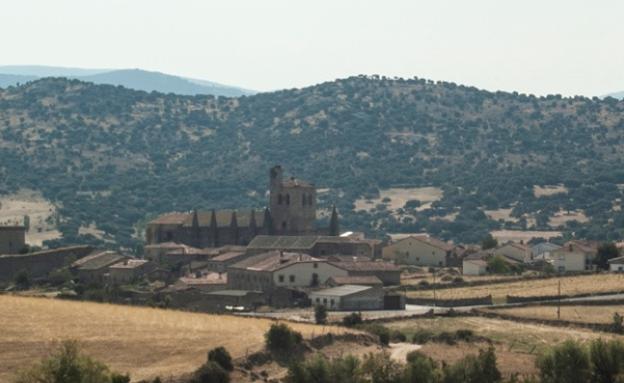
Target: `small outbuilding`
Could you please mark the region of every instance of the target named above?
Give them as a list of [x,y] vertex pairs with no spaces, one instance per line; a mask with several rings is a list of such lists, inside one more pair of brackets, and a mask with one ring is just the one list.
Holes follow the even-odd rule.
[[620,256],[620,257],[613,258],[608,260],[609,268],[611,272],[624,272],[624,256]]
[[342,310],[346,311],[359,310],[380,310],[384,309],[384,292],[382,288],[372,286],[352,285],[345,285],[311,292],[309,295],[312,305],[322,305],[331,310]]
[[465,258],[462,263],[462,275],[485,275],[487,272],[487,262],[482,259],[473,259]]

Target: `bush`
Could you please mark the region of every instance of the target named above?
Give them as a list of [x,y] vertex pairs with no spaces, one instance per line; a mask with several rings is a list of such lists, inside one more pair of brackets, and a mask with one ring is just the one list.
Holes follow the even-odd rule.
[[428,330],[427,330],[422,329],[418,330],[414,333],[412,338],[412,342],[418,344],[425,344],[431,340],[434,336],[433,332],[432,332]]
[[208,361],[214,362],[218,364],[226,371],[233,371],[233,365],[231,356],[227,350],[223,347],[218,347],[209,351],[208,356]]
[[317,354],[316,356],[304,362],[296,361],[289,368],[286,380],[289,383],[317,383],[334,382],[357,383],[364,383],[363,374],[361,368],[361,364],[359,359],[350,355],[334,359],[330,361],[324,358],[321,354]]
[[436,362],[418,351],[412,351],[407,356],[407,364],[405,368],[403,382],[432,383],[440,382],[439,381]]
[[285,324],[281,323],[279,324],[272,324],[270,328],[265,335],[266,346],[270,351],[278,353],[288,353],[295,350],[296,346],[302,342],[302,334],[293,330]]
[[31,282],[28,274],[26,270],[20,270],[15,276],[14,281],[15,287],[19,290],[26,290],[30,288],[31,284]]
[[343,325],[347,327],[353,327],[355,326],[363,323],[362,316],[363,315],[359,312],[353,312],[343,318]]
[[443,368],[443,383],[462,383],[466,382],[485,383],[498,383],[502,381],[501,374],[496,365],[496,356],[493,348],[491,347],[486,350],[480,350],[478,356],[470,355],[454,364]]
[[620,334],[624,333],[624,317],[618,313],[616,311],[613,315],[613,317],[611,327],[611,331],[615,333]]
[[597,339],[590,344],[589,353],[592,372],[592,382],[597,383],[610,383],[618,381],[617,378],[621,378],[624,371],[624,345],[621,341],[614,340],[606,342],[601,339]]
[[326,324],[327,322],[327,309],[325,305],[316,305],[314,311],[316,324]]
[[229,383],[230,379],[229,374],[217,363],[213,361],[209,361],[196,370],[190,383]]
[[65,341],[59,346],[55,352],[37,364],[21,372],[16,380],[16,383],[39,383],[43,382],[60,383],[126,383],[130,381],[130,376],[111,373],[107,366],[87,356],[81,354],[77,342],[73,341]]
[[586,350],[578,343],[570,340],[554,347],[544,354],[540,356],[536,362],[542,383],[585,383],[590,381],[590,362]]
[[357,328],[370,333],[374,335],[378,336],[380,343],[387,346],[390,342],[391,332],[388,328],[382,325],[375,323],[371,323],[367,324],[362,324],[357,326]]
[[390,337],[391,341],[396,342],[405,342],[407,339],[404,333],[398,330],[392,330],[390,334]]

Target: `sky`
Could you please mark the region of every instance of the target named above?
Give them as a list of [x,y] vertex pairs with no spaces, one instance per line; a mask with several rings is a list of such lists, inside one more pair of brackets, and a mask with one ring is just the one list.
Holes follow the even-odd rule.
[[1,0],[0,65],[47,65],[92,68],[138,68],[203,79],[263,91],[307,86],[359,74],[372,74],[449,81],[490,90],[517,91],[523,93],[597,96],[624,90],[624,0],[433,0],[429,1],[411,0],[222,0]]

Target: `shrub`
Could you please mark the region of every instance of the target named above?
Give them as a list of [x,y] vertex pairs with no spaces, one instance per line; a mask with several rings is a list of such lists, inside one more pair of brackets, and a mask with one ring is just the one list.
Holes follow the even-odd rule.
[[362,316],[360,312],[353,312],[343,318],[343,325],[347,327],[352,327],[360,324],[363,323]]
[[35,365],[21,372],[16,380],[16,383],[38,383],[42,382],[63,383],[126,383],[130,381],[129,376],[116,374],[110,372],[107,366],[87,356],[81,354],[77,342],[73,341],[64,341],[49,357],[45,358]]
[[406,335],[402,332],[398,330],[392,330],[390,334],[390,340],[394,342],[404,342],[407,340]]
[[430,358],[418,351],[412,351],[407,356],[407,364],[404,371],[404,382],[432,383],[439,382],[439,379],[437,369],[437,364]]
[[213,349],[209,351],[208,356],[208,361],[212,361],[218,364],[226,371],[233,371],[233,365],[231,356],[225,348],[221,346]]
[[30,288],[31,284],[31,282],[28,274],[26,270],[20,270],[15,276],[14,281],[15,287],[19,290],[26,290]]
[[195,372],[192,379],[191,378],[191,383],[229,383],[230,379],[229,374],[217,363],[213,361],[208,361],[197,370]]
[[266,346],[270,351],[278,353],[287,353],[293,351],[297,345],[301,343],[303,339],[301,333],[293,330],[285,324],[281,323],[279,324],[272,324],[270,328],[265,335]]
[[458,340],[468,342],[474,340],[475,336],[474,332],[472,330],[466,329],[460,329],[455,332],[455,338]]
[[458,284],[465,282],[463,278],[458,276],[453,279],[453,283]]
[[600,338],[590,343],[589,354],[592,372],[592,377],[591,381],[597,383],[610,383],[618,381],[617,378],[622,376],[624,369],[624,344],[619,340],[604,341]]
[[611,331],[616,332],[614,333],[620,334],[624,333],[624,317],[618,313],[616,311],[613,315],[613,317],[611,327]]
[[590,362],[586,351],[579,343],[569,340],[556,346],[538,358],[536,362],[542,383],[584,383],[589,382],[590,374]]
[[360,329],[368,332],[374,335],[378,336],[379,340],[382,345],[388,345],[390,341],[391,332],[388,328],[382,325],[375,323],[371,323],[369,324],[363,324],[356,327]]
[[327,322],[327,309],[325,305],[316,305],[314,311],[316,324],[326,324]]
[[418,344],[425,344],[431,340],[434,336],[433,332],[423,329],[419,329],[414,333],[412,338],[412,342]]
[[361,368],[361,364],[359,359],[350,355],[334,359],[329,361],[320,354],[304,362],[296,361],[290,365],[286,379],[287,383],[323,383],[327,382],[364,383],[363,374]]
[[501,374],[496,365],[496,356],[493,348],[491,347],[486,350],[480,350],[478,356],[470,355],[450,366],[443,367],[443,383],[462,383],[466,382],[491,383],[498,383],[502,381]]

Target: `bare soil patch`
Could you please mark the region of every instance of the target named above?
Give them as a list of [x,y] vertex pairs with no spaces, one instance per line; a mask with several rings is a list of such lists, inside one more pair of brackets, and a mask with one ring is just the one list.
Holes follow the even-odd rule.
[[546,239],[558,237],[562,235],[561,231],[535,231],[513,230],[498,230],[490,232],[492,233],[490,234],[500,242],[506,242],[510,241],[517,242],[527,242],[534,238],[542,238]]
[[551,216],[548,223],[549,226],[555,228],[562,226],[571,221],[576,221],[580,223],[585,223],[589,221],[589,219],[583,211],[579,210],[571,211],[567,211],[561,210],[552,216]]
[[534,185],[533,190],[535,197],[539,198],[540,197],[550,196],[552,195],[564,193],[568,193],[568,189],[562,184],[556,185],[543,185],[545,186]]
[[[380,198],[368,200],[363,198],[355,201],[355,210],[371,210],[379,204],[386,204],[389,210],[396,210],[404,207],[405,203],[410,200],[418,200],[424,205],[440,200],[443,196],[443,192],[440,188],[434,187],[422,187],[418,188],[392,188],[380,190]],[[383,202],[387,197],[390,201],[388,202]],[[421,208],[426,208],[425,206],[421,206]]]

